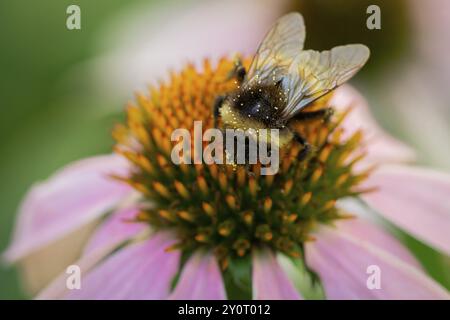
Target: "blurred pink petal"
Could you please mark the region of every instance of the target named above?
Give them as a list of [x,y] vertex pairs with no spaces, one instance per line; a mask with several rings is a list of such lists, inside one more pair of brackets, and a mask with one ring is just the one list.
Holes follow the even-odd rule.
[[[80,258],[70,264],[79,266],[83,273],[87,273],[101,261],[115,250],[124,242],[138,235],[146,229],[147,225],[142,223],[132,224],[128,222],[124,222],[124,220],[132,218],[137,211],[135,208],[125,208],[119,210],[108,217],[93,233]],[[37,297],[39,299],[57,299],[63,297],[67,291],[66,282],[68,275],[65,270],[55,278],[41,291]],[[69,264],[65,263],[63,268],[67,268]]]
[[[117,242],[109,242],[105,246],[96,248],[88,253],[84,255],[72,264],[78,266],[82,271],[82,275],[88,272],[107,256],[117,248]],[[61,299],[67,292],[67,287],[66,283],[68,276],[65,269],[42,290],[39,293],[36,297],[36,299]]]
[[164,232],[158,232],[149,239],[142,242],[131,244],[114,253],[99,265],[82,277],[81,289],[77,290],[71,290],[64,298],[71,299],[163,299],[168,296],[170,289],[171,283],[178,270],[180,254],[178,251],[168,253],[164,250],[172,245],[175,240],[172,234]]
[[215,257],[212,254],[208,253],[197,252],[192,255],[183,267],[180,278],[173,292],[168,299],[177,300],[221,300],[226,299],[226,294],[221,272]]
[[392,111],[399,115],[396,121],[396,128],[412,143],[419,154],[419,160],[438,167],[450,170],[450,148],[442,147],[448,144],[450,133],[450,128],[448,119],[450,119],[450,110],[449,105],[450,97],[450,93],[447,89],[447,85],[449,81],[438,81],[439,75],[429,69],[429,63],[419,59],[412,61],[405,65],[403,69],[398,70],[383,83],[383,87],[378,88],[383,94],[383,100],[377,102],[380,104],[387,104],[396,107]]
[[276,259],[275,255],[268,249],[262,249],[260,250],[255,250],[253,254],[253,270],[252,274],[253,288],[253,299],[258,300],[293,300],[302,299],[299,293],[282,269]]
[[450,256],[450,175],[428,169],[404,166],[382,166],[372,174],[364,184],[368,187],[377,187],[377,190],[363,195],[363,199],[383,216],[401,228],[437,249]]
[[[328,299],[449,299],[450,295],[442,287],[420,270],[396,257],[394,252],[385,251],[386,243],[378,247],[370,235],[358,237],[339,228],[334,228],[322,226],[316,234],[316,241],[307,243],[305,250],[307,264],[320,276]],[[366,282],[370,276],[367,272],[369,266],[376,266],[380,269],[381,289],[369,289]],[[382,238],[384,243],[387,238]]]
[[409,162],[415,160],[415,154],[414,150],[398,140],[397,140],[384,131],[377,123],[370,111],[370,109],[366,101],[355,89],[348,85],[343,85],[335,91],[330,101],[330,105],[341,111],[351,107],[353,111],[348,115],[344,121],[343,126],[346,131],[344,137],[348,136],[361,128],[363,130],[366,144],[367,155],[366,160],[372,163],[395,162]]
[[25,198],[20,209],[17,225],[11,245],[5,254],[5,260],[15,261],[36,250],[52,242],[98,218],[116,205],[120,201],[131,192],[131,188],[122,183],[117,182],[107,175],[112,174],[126,175],[129,164],[122,158],[116,155],[105,155],[79,161],[64,168],[43,183],[33,186]]
[[[113,30],[115,49],[109,50],[113,52],[107,56],[100,58],[90,70],[94,70],[94,76],[100,75],[101,79],[94,80],[96,84],[104,85],[105,96],[118,93],[125,97],[136,90],[146,90],[146,85],[150,79],[157,80],[167,76],[170,69],[177,70],[188,62],[193,62],[198,65],[205,58],[209,58],[214,61],[224,55],[229,56],[237,52],[247,55],[253,54],[261,40],[272,24],[284,11],[288,1],[254,0],[242,1],[238,0],[222,1],[199,1],[185,5],[171,6],[161,6],[156,10],[153,6],[136,8],[136,12],[124,17],[123,22],[115,24],[117,30]],[[104,34],[100,39],[111,38]]]
[[366,221],[362,218],[356,218],[335,223],[340,232],[346,233],[356,238],[363,239],[370,242],[374,245],[383,250],[389,252],[406,263],[420,269],[422,268],[420,264],[417,260],[402,243],[389,233],[380,227]]
[[141,222],[137,223],[132,221],[136,216],[139,211],[137,208],[125,208],[119,210],[106,219],[95,231],[84,250],[84,254],[88,254],[93,251],[110,243],[114,243],[119,244],[147,229],[148,229],[148,225]]
[[23,257],[17,262],[21,283],[26,293],[30,296],[34,296],[43,289],[59,275],[70,265],[78,260],[86,243],[95,230],[98,224],[98,220],[95,220],[68,234]]

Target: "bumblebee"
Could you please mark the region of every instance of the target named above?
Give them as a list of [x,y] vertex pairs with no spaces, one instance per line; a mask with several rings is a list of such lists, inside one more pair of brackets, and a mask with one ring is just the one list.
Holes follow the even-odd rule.
[[304,146],[298,157],[303,159],[309,152],[311,147],[304,137],[291,129],[292,122],[310,119],[328,118],[333,112],[331,107],[313,111],[304,111],[306,107],[348,80],[359,71],[369,58],[370,52],[366,46],[359,44],[353,44],[335,47],[330,50],[320,52],[312,50],[303,50],[305,35],[305,28],[303,18],[300,13],[290,13],[277,20],[260,45],[247,71],[240,60],[237,60],[233,74],[238,84],[238,89],[229,94],[217,98],[214,105],[214,115],[216,128],[220,117],[224,128],[248,130],[249,129],[279,129],[279,148],[293,140]]

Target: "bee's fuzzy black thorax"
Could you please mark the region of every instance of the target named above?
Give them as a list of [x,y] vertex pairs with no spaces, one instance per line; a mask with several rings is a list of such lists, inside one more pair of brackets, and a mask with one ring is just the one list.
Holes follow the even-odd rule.
[[286,105],[287,98],[281,87],[276,85],[269,85],[264,86],[257,86],[241,89],[232,94],[228,98],[228,103],[244,117],[249,118],[249,120],[257,121],[263,123],[266,127],[273,128],[280,128],[284,126],[284,123],[280,121],[280,113]]

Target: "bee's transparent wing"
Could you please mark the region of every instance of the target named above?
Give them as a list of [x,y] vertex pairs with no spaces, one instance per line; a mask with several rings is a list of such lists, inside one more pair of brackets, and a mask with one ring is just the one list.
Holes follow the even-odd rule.
[[302,51],[305,37],[305,28],[303,18],[299,13],[290,13],[277,20],[260,45],[248,71],[246,80],[244,85],[250,86],[258,82],[275,78],[279,79],[288,72],[287,70],[293,59]]
[[289,119],[307,105],[331,91],[348,80],[359,71],[359,70],[366,62],[370,54],[369,50],[366,46],[359,44],[352,45],[339,46],[327,51],[318,52],[311,50],[302,51],[290,65],[287,77],[283,79],[283,87],[287,90],[288,100],[288,104],[282,112],[283,119]]

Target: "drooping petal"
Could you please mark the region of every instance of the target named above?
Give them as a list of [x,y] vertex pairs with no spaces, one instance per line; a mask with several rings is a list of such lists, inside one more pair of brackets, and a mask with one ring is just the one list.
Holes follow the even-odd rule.
[[95,157],[79,161],[64,168],[47,180],[33,187],[24,199],[20,209],[17,225],[11,245],[4,255],[5,259],[12,262],[22,258],[32,252],[39,249],[98,218],[113,207],[131,192],[131,188],[112,179],[109,174],[126,175],[129,166],[125,160],[115,155],[108,155]]
[[80,257],[82,253],[83,247],[98,225],[98,221],[93,221],[80,228],[39,249],[34,251],[27,255],[18,262],[17,267],[19,271],[21,283],[24,290],[29,296],[34,296],[56,278],[59,274]]
[[329,104],[341,112],[351,107],[352,110],[342,123],[345,130],[343,138],[359,130],[363,130],[365,140],[367,155],[365,160],[372,163],[397,162],[409,162],[415,160],[416,156],[414,150],[402,142],[392,137],[379,126],[374,118],[366,101],[355,89],[348,85],[343,85],[334,92]]
[[167,297],[169,293],[171,283],[178,270],[180,255],[180,251],[166,252],[165,249],[174,244],[175,239],[171,233],[165,232],[158,232],[149,239],[141,242],[128,245],[117,252],[113,254],[82,277],[81,285],[81,289],[77,290],[70,290],[64,298],[71,299],[163,299]]
[[[322,226],[316,235],[317,240],[307,244],[305,248],[306,262],[321,278],[328,299],[450,299],[448,292],[430,278],[422,271],[398,258],[393,254],[378,247],[365,237],[357,237],[338,228]],[[379,287],[370,286],[372,279],[379,276]]]
[[177,300],[221,300],[226,299],[226,293],[220,269],[215,257],[212,253],[195,252],[183,267],[180,278],[174,290],[168,299]]
[[380,223],[373,216],[373,212],[362,203],[352,199],[346,199],[343,201],[339,201],[338,204],[339,208],[343,209],[350,214],[355,215],[355,218],[335,223],[342,232],[351,234],[357,238],[361,238],[371,242],[381,249],[389,252],[405,262],[420,269],[422,268],[419,262],[410,252],[405,246],[392,235],[383,229],[383,227],[375,224]]
[[59,299],[63,298],[66,293],[67,295],[67,285],[66,283],[69,275],[65,272],[69,266],[74,265],[78,266],[82,272],[82,275],[86,274],[90,271],[117,248],[117,243],[113,242],[108,242],[105,246],[96,248],[88,253],[83,255],[77,260],[69,264],[65,264],[62,269],[66,268],[66,269],[58,274],[51,282],[47,283],[47,286],[40,291],[36,298],[42,300]]
[[396,225],[437,249],[442,251],[450,256],[450,175],[432,170],[406,166],[383,166],[374,172],[364,184],[368,187],[377,187],[377,190],[363,195],[363,199],[383,216]]
[[119,244],[147,229],[148,229],[148,224],[140,223],[133,221],[139,211],[137,208],[132,207],[122,209],[108,217],[95,231],[84,249],[84,254],[88,254],[93,251],[110,243],[114,243]]
[[[110,254],[126,241],[140,235],[146,228],[145,224],[133,225],[122,225],[124,219],[129,219],[137,209],[130,208],[117,211],[107,218],[105,222],[98,227],[91,237],[80,257],[77,261],[67,261],[60,270],[65,269],[72,264],[78,266],[83,273],[87,273],[93,269],[98,263]],[[36,299],[60,299],[66,294],[67,288],[66,283],[68,275],[65,270],[50,282],[51,278],[46,282],[47,286],[39,292]],[[54,259],[48,256],[46,258],[53,262],[49,265],[53,265]],[[31,264],[30,268],[36,267],[36,265]]]
[[[130,219],[134,218],[138,210],[132,207],[130,208],[122,208],[108,216],[100,225],[97,221],[88,226],[78,229],[75,233],[55,242],[41,250],[35,252],[26,257],[20,263],[21,275],[24,279],[23,283],[27,286],[27,290],[31,295],[35,295],[38,291],[43,290],[41,293],[48,292],[49,298],[58,296],[56,288],[64,287],[63,283],[58,285],[58,282],[64,282],[67,277],[65,271],[70,265],[75,264],[81,266],[85,272],[124,242],[140,234],[149,229],[147,224],[139,223],[131,223]],[[73,250],[73,246],[81,248],[78,250]],[[89,239],[86,246],[86,239]],[[61,270],[65,270],[62,275]]]
[[253,299],[260,300],[291,300],[302,299],[299,292],[297,291],[292,283],[279,265],[274,254],[268,249],[263,249],[259,250],[255,250],[253,254],[253,269],[252,273],[253,287]]

